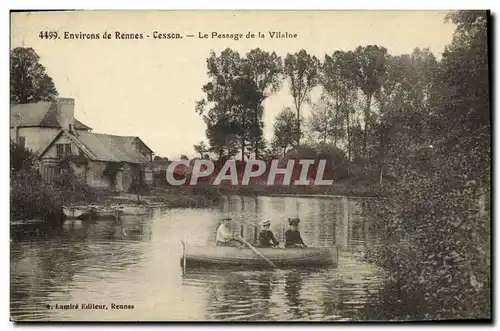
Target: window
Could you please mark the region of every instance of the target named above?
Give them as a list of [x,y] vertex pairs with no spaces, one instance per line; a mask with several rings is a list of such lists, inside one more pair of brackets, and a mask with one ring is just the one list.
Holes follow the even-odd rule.
[[64,147],[65,145],[64,150],[64,154],[65,156],[73,154],[71,152],[71,144],[65,144]]
[[72,154],[71,148],[71,144],[70,143],[68,144],[56,144],[57,159],[58,158],[62,158],[64,157]]
[[63,158],[64,156],[64,144],[56,144],[57,158]]

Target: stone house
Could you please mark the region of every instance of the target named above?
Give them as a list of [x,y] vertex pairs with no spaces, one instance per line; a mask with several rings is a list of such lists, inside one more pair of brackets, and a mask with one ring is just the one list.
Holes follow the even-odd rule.
[[[40,103],[25,105],[15,105],[11,111],[11,132],[17,141],[35,152],[39,161],[39,170],[45,181],[51,181],[59,174],[70,171],[82,182],[87,184],[91,187],[119,192],[128,191],[136,184],[152,184],[153,179],[150,165],[154,155],[153,151],[137,136],[121,136],[93,133],[90,128],[74,118],[74,101],[70,99],[60,99],[54,103]],[[35,114],[30,114],[30,109],[34,110]]]
[[61,98],[54,102],[42,102],[26,104],[19,104],[11,105],[10,122],[10,134],[11,140],[39,155],[40,149],[44,147],[64,128],[78,132],[89,132],[93,129],[74,118],[74,99],[66,98]]

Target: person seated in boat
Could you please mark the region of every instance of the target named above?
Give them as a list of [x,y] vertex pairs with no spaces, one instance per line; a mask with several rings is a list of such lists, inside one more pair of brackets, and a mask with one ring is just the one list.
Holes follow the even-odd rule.
[[216,239],[216,245],[218,246],[241,247],[242,245],[241,241],[238,236],[233,234],[230,228],[231,218],[223,218],[217,230]]
[[261,223],[262,229],[259,233],[259,247],[266,248],[273,247],[277,247],[279,244],[279,242],[275,237],[273,233],[270,229],[270,220],[266,220]]
[[300,233],[298,230],[298,225],[301,219],[297,218],[292,218],[294,219],[289,219],[289,223],[290,227],[285,233],[285,247],[288,248],[305,248],[307,247],[303,241]]

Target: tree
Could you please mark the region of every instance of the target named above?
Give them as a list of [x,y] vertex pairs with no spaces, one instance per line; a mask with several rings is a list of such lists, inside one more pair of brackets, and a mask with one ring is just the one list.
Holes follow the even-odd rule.
[[363,151],[365,158],[367,151],[367,135],[370,129],[372,119],[371,116],[371,108],[373,97],[381,88],[385,76],[386,68],[387,49],[376,45],[370,45],[365,47],[359,46],[354,52],[356,60],[355,64],[356,68],[355,75],[355,81],[358,87],[365,96],[364,119],[363,147]]
[[[242,76],[235,79],[232,83],[233,98],[231,102],[231,122],[233,123],[234,131],[240,141],[241,159],[244,160],[247,147],[258,148],[257,144],[262,138],[262,129],[263,125],[262,116],[263,111],[261,103],[262,101],[262,94],[253,80],[245,76]],[[249,145],[253,141],[253,146]],[[259,153],[257,149],[256,154]]]
[[244,59],[238,53],[228,48],[218,55],[212,52],[207,61],[208,75],[211,81],[202,88],[207,97],[197,103],[196,110],[203,117],[207,127],[206,133],[212,151],[216,152],[220,158],[233,156],[235,145],[240,149],[242,160],[252,152],[258,157],[259,151],[265,147],[263,136],[263,102],[269,95],[277,90],[280,84],[279,77],[281,70],[281,59],[274,53],[270,54],[257,49],[250,51]]
[[[388,270],[391,278],[397,279],[405,295],[400,297],[401,306],[421,307],[418,313],[427,318],[440,319],[491,318],[491,313],[491,245],[491,203],[487,203],[491,182],[491,150],[487,26],[487,15],[485,11],[458,11],[448,16],[457,26],[452,43],[446,48],[441,61],[432,70],[432,59],[418,51],[395,60],[394,73],[401,72],[384,94],[389,95],[384,113],[391,116],[398,127],[388,129],[397,131],[414,130],[394,137],[406,139],[397,143],[410,147],[402,148],[390,157],[398,164],[399,172],[395,182],[387,187],[386,197],[364,202],[363,209],[370,222],[395,240],[376,249],[370,259]],[[427,88],[411,89],[415,82]],[[385,119],[383,115],[381,124],[393,122]],[[424,132],[424,138],[416,136],[419,131]],[[426,82],[427,76],[432,83]],[[430,64],[427,70],[422,68]]]
[[242,75],[241,59],[238,53],[228,48],[227,47],[219,56],[212,51],[207,59],[207,74],[210,80],[208,83],[203,86],[203,91],[207,96],[196,104],[196,112],[202,116],[207,126],[206,133],[210,146],[210,150],[216,153],[220,159],[229,157],[234,155],[238,126],[235,122],[234,91],[234,81]]
[[297,123],[296,128],[295,138],[297,145],[300,144],[301,133],[300,126],[301,116],[300,111],[304,102],[308,102],[310,93],[314,87],[318,84],[319,75],[320,61],[314,56],[309,55],[305,50],[301,50],[297,53],[293,54],[287,54],[284,63],[284,74],[289,79],[291,95],[293,99],[296,112],[296,119]]
[[355,54],[351,51],[347,52],[341,51],[335,51],[331,56],[326,55],[321,69],[321,82],[324,92],[326,92],[334,105],[336,110],[336,115],[342,119],[345,126],[344,131],[346,135],[346,143],[348,159],[351,160],[351,135],[352,117],[355,111],[354,102],[356,99],[356,86],[355,81],[357,69],[357,64]]
[[309,129],[312,135],[324,144],[328,142],[332,141],[334,146],[337,147],[337,143],[339,139],[343,138],[345,132],[343,127],[344,119],[341,113],[340,106],[332,103],[327,96],[323,95],[318,103],[314,104],[309,119]]
[[399,155],[407,155],[412,150],[416,150],[431,143],[426,125],[429,118],[429,98],[435,74],[439,69],[438,64],[433,54],[427,49],[421,50],[417,48],[413,53],[387,57],[387,71],[381,88],[375,96],[378,103],[380,124],[372,123],[376,127],[373,131],[375,140],[378,145],[372,150],[372,165],[378,165],[380,173],[380,182],[382,182],[384,169],[387,165],[397,172],[400,165]]
[[255,157],[258,158],[260,151],[264,150],[265,146],[263,139],[263,130],[264,124],[262,120],[263,112],[263,103],[269,96],[278,91],[281,85],[282,59],[277,56],[275,52],[269,53],[258,48],[250,50],[242,61],[243,69],[243,75],[254,82],[256,91],[254,95],[259,97],[256,101],[252,108],[249,109],[253,125],[249,133],[249,138]]
[[205,154],[209,151],[209,149],[206,145],[204,141],[201,141],[197,144],[193,145],[195,152],[199,153],[201,159],[202,158],[203,158]]
[[286,107],[277,115],[275,120],[274,127],[274,135],[272,143],[273,147],[281,150],[284,157],[288,149],[288,148],[293,146],[294,142],[295,142],[298,122],[295,117],[294,113],[290,107]]
[[31,170],[36,160],[36,156],[32,152],[32,151],[27,149],[22,146],[17,144],[11,140],[10,145],[10,163],[11,169],[15,171],[24,170]]
[[35,103],[41,101],[53,101],[59,95],[51,77],[46,74],[45,67],[39,63],[40,58],[33,48],[18,47],[10,51],[10,98],[12,103]]

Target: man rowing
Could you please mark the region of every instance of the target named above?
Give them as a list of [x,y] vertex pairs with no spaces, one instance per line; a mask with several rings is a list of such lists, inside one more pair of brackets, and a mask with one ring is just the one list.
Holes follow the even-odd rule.
[[231,230],[230,227],[231,222],[231,218],[228,217],[221,220],[221,223],[217,230],[216,239],[216,245],[218,246],[237,247],[241,247],[242,245],[241,241],[240,236],[234,235]]

